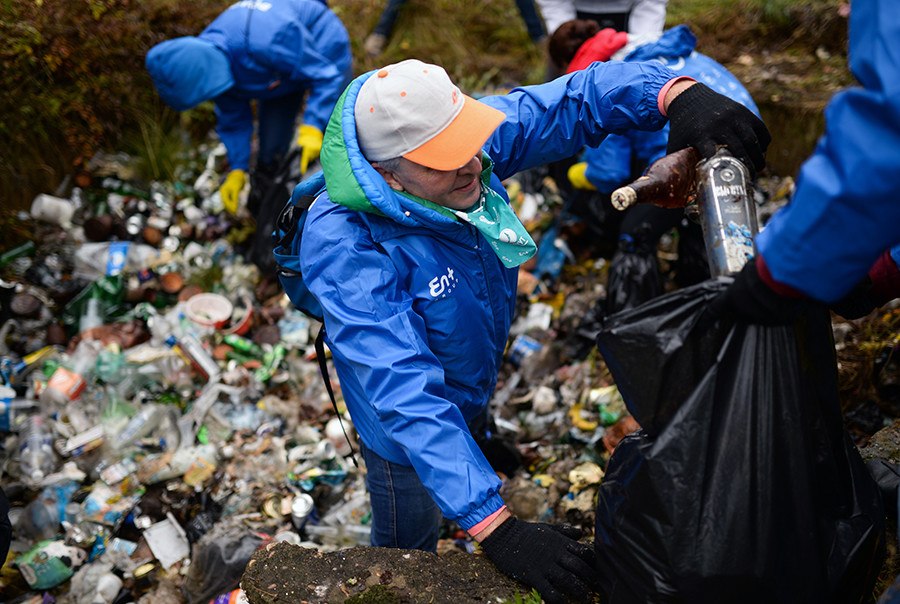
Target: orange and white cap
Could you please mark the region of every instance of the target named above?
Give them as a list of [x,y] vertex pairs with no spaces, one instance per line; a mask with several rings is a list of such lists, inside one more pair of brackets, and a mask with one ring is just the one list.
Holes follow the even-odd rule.
[[473,158],[491,134],[505,118],[505,113],[462,93],[452,82],[443,68],[412,59],[381,68],[361,85],[354,107],[357,137],[364,156],[370,161],[381,161],[401,156],[409,160],[433,169],[446,171],[460,168]]

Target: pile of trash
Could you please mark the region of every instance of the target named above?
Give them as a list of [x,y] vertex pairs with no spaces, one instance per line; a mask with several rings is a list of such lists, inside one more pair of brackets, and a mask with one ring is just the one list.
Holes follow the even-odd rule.
[[[201,146],[184,162],[176,182],[136,183],[124,154],[96,156],[89,177],[53,194],[39,194],[28,212],[21,211],[0,256],[0,423],[2,484],[10,505],[13,540],[0,580],[4,601],[73,603],[204,602],[233,593],[251,553],[269,542],[287,541],[328,551],[369,543],[369,511],[362,466],[336,381],[339,410],[334,409],[317,364],[313,341],[319,326],[292,306],[275,279],[244,259],[256,225],[247,214],[227,215],[214,188],[223,169],[224,147]],[[557,370],[543,352],[562,299],[537,301],[537,279],[522,300],[528,308],[512,333],[508,374],[497,394],[497,432],[512,462],[504,495],[515,512],[527,520],[569,518],[592,526],[591,486],[600,482],[602,459],[613,446],[598,425],[616,426],[625,409],[613,386],[596,375],[592,362]],[[553,182],[509,182],[519,209],[536,229],[548,224],[559,197],[530,190]],[[441,547],[473,551],[475,545],[448,521]],[[582,458],[571,446],[585,444]]]
[[[292,307],[276,279],[244,260],[256,225],[248,214],[226,215],[215,188],[223,169],[224,146],[200,146],[183,165],[176,181],[134,184],[126,156],[97,155],[90,167],[90,178],[56,195],[38,195],[29,211],[18,214],[21,228],[0,246],[0,482],[10,502],[14,539],[0,577],[0,590],[6,603],[104,604],[235,601],[246,564],[255,551],[271,543],[287,542],[330,551],[369,543],[369,509],[362,464],[336,380],[337,411],[328,395],[312,345],[319,325]],[[604,289],[606,260],[575,250],[560,226],[564,197],[547,171],[534,170],[505,183],[518,213],[543,248],[536,263],[520,273],[520,309],[492,405],[497,445],[488,456],[505,478],[502,495],[514,514],[526,520],[567,522],[593,532],[597,491],[609,456],[623,437],[638,429],[597,350],[573,358],[565,344]],[[473,552],[476,546],[453,523],[445,522],[440,548]],[[671,255],[672,241],[660,245],[661,264]],[[784,200],[768,199],[769,212]]]
[[14,538],[0,578],[4,602],[205,602],[236,589],[247,561],[258,546],[276,540],[332,549],[369,542],[369,510],[363,475],[349,456],[353,432],[348,417],[335,412],[316,363],[313,341],[318,326],[291,307],[276,281],[242,260],[240,248],[255,226],[247,216],[227,216],[210,184],[217,181],[224,148],[199,148],[193,174],[187,168],[177,183],[154,182],[144,189],[128,180],[124,157],[96,157],[90,182],[64,196],[42,194],[18,218],[25,241],[7,241],[0,259],[0,402],[1,484],[10,503]]

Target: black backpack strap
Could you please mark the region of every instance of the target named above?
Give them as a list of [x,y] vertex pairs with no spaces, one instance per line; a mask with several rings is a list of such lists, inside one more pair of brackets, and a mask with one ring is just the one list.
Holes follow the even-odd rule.
[[344,457],[350,457],[355,467],[359,468],[352,443],[347,433],[340,413],[329,377],[324,348],[324,333],[325,329],[323,324],[320,328],[315,339],[315,346],[316,354],[321,374],[327,390],[329,394],[343,433],[350,448],[350,453]]

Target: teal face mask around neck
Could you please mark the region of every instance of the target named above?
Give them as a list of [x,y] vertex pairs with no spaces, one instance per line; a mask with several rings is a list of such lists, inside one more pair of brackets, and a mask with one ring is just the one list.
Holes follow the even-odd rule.
[[474,226],[487,240],[505,267],[512,268],[519,266],[535,255],[537,247],[532,238],[513,210],[505,200],[488,185],[493,165],[492,160],[485,154],[482,159],[481,190],[479,201],[467,211],[456,211],[404,192],[397,193],[449,217],[453,216]]
[[510,268],[519,266],[535,255],[537,247],[532,238],[513,210],[499,194],[489,187],[482,184],[479,202],[470,211],[453,211],[459,218],[472,225],[485,237],[505,267]]

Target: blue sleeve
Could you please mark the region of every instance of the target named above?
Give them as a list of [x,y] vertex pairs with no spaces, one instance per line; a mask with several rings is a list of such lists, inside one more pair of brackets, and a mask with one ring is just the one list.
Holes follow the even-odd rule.
[[590,182],[602,193],[610,193],[627,181],[631,175],[631,165],[632,145],[628,137],[623,135],[610,135],[597,147],[589,147],[585,149],[584,158],[587,164],[585,175]]
[[295,60],[292,78],[306,84],[310,90],[304,113],[303,122],[324,131],[338,98],[352,78],[352,56],[349,36],[343,24],[337,16],[329,11],[309,24],[309,29],[303,39],[301,56]]
[[857,0],[852,5],[850,21],[850,68],[862,86],[836,94],[825,111],[826,129],[814,152],[801,168],[792,202],[772,218],[757,238],[759,251],[777,281],[794,287],[819,300],[831,302],[841,298],[864,276],[880,254],[900,243],[900,105],[900,12],[891,0]]
[[[441,364],[430,349],[423,318],[414,311],[411,298],[390,258],[377,247],[355,213],[342,210],[330,211],[315,206],[331,203],[320,198],[311,208],[301,245],[301,268],[310,291],[322,302],[329,345],[335,356],[342,386],[363,389],[365,403],[349,408],[356,428],[368,446],[385,437],[403,451],[444,516],[469,529],[502,505],[499,478],[471,436],[459,408],[445,397],[445,379]],[[304,254],[303,249],[316,249],[315,255]],[[345,398],[349,406],[356,397]],[[340,300],[339,304],[326,301]]]
[[220,139],[225,145],[231,170],[238,169],[248,171],[251,152],[251,139],[253,132],[253,118],[252,111],[249,101],[231,96],[227,94],[215,98],[216,114],[217,118],[216,131]]
[[678,74],[657,62],[608,62],[594,64],[587,68],[543,84],[517,88],[507,94],[485,97],[480,100],[504,112],[508,116],[486,143],[485,148],[495,163],[494,170],[502,180],[525,169],[574,156],[586,145],[597,146],[609,133],[622,133],[630,129],[657,130],[666,123],[666,118],[658,111],[657,98],[662,87]]
[[650,132],[630,129],[625,135],[610,135],[596,148],[586,148],[584,156],[587,163],[586,178],[602,193],[610,193],[640,175],[631,173],[636,161],[645,166],[665,155],[669,129],[667,123],[662,129]]

